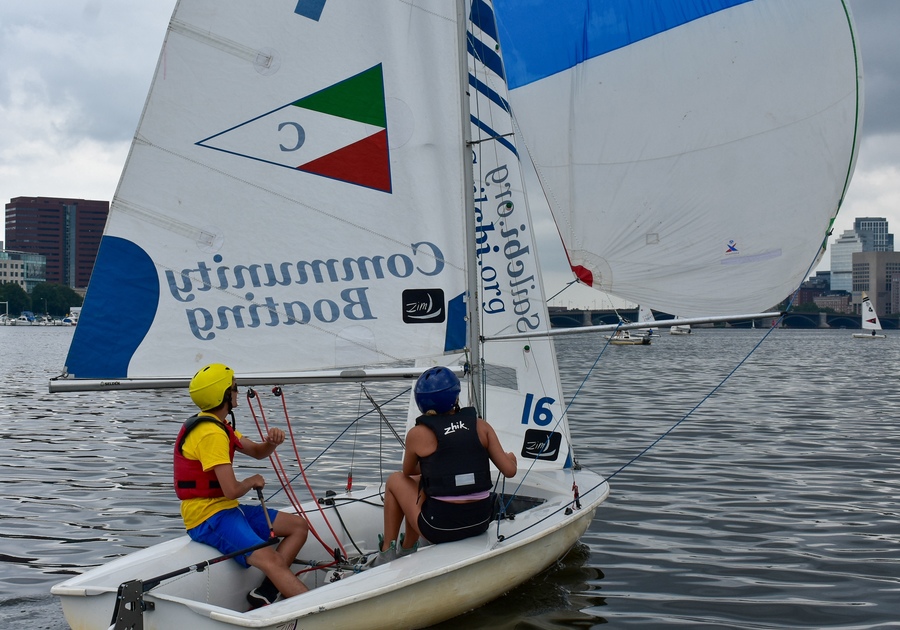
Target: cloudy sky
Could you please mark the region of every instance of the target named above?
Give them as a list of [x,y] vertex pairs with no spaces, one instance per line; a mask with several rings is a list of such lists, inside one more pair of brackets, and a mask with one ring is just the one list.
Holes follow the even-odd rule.
[[[0,199],[5,205],[12,197],[36,195],[111,200],[151,79],[175,0],[29,0],[0,2]],[[836,225],[835,238],[861,216],[887,217],[892,232],[900,235],[900,36],[900,0],[850,0],[858,32],[865,73],[865,118],[859,158],[851,188]],[[541,257],[547,268],[550,294],[563,287],[572,276],[560,271],[565,265],[561,250]],[[574,287],[552,303],[565,305],[607,307],[594,291]],[[827,255],[818,269],[829,269]]]

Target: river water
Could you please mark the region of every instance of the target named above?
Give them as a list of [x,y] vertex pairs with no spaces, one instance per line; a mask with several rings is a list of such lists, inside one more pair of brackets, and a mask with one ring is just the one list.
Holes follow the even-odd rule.
[[[604,341],[597,335],[561,338],[557,344],[564,387],[569,397],[578,392],[569,414],[579,463],[611,477],[612,492],[581,541],[562,562],[501,599],[439,628],[551,629],[609,627],[652,628],[900,628],[900,335],[883,340],[852,340],[849,331],[775,330],[721,389],[685,418],[763,338],[763,330],[699,329],[687,337],[664,335],[650,346],[606,348],[586,381],[585,370],[596,360]],[[59,372],[73,329],[0,327],[0,628],[67,629],[58,600],[48,593],[53,583],[122,554],[183,534],[171,482],[171,441],[191,407],[186,391],[47,394],[47,380]],[[338,413],[322,388],[296,386],[285,390],[293,414],[301,420],[300,439],[315,491],[342,488],[351,462],[358,480],[382,457],[396,457],[390,437],[382,434],[373,415],[345,434],[334,454],[308,463],[364,409],[355,386],[342,389]],[[370,388],[377,400],[385,400],[401,390],[382,385]],[[243,407],[238,428],[247,430],[251,421]],[[353,437],[367,437],[368,446],[353,445]]]

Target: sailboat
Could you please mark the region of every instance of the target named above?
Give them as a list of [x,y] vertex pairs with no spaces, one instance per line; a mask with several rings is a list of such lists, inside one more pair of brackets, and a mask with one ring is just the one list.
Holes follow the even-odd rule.
[[881,323],[869,297],[864,292],[861,307],[861,328],[865,331],[869,331],[862,333],[853,333],[853,338],[874,339],[882,339],[887,338],[885,334],[881,333],[882,329]]
[[606,337],[609,339],[610,345],[651,345],[651,340],[649,336],[644,334],[632,334],[630,330],[618,330]]
[[[365,568],[381,532],[383,487],[376,481],[300,506],[317,532],[335,528],[328,546],[311,538],[299,555],[304,576],[310,592],[248,612],[245,595],[262,578],[183,536],[111,561],[52,587],[74,628],[418,628],[451,618],[505,593],[559,560],[584,533],[610,491],[606,477],[578,465],[560,381],[538,257],[538,205],[547,198],[574,271],[583,283],[703,318],[773,305],[792,289],[815,259],[852,175],[861,111],[861,80],[848,10],[840,0],[681,0],[675,12],[666,3],[576,2],[562,12],[558,2],[391,0],[345,3],[328,0],[179,0],[171,20],[146,104],[114,198],[86,299],[61,376],[50,382],[51,392],[183,387],[202,365],[222,361],[234,368],[242,386],[413,379],[429,366],[446,365],[464,378],[463,402],[476,406],[520,461],[516,478],[496,480],[501,509],[489,532],[459,542],[431,545],[380,566]],[[521,168],[533,164],[544,191],[525,190]],[[131,305],[128,319],[101,316],[123,302]],[[411,428],[417,414],[411,397],[402,421]],[[650,67],[665,81],[644,80]],[[770,87],[748,93],[746,84]]]
[[[655,318],[651,309],[643,305],[639,305],[638,310],[638,321],[645,323],[655,323]],[[646,329],[639,329],[639,333],[646,337],[650,338],[659,336],[659,331],[652,326]]]

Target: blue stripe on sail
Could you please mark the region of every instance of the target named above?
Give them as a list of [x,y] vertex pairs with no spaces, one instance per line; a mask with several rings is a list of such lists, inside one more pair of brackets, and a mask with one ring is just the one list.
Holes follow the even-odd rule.
[[473,0],[470,15],[470,19],[473,24],[484,33],[495,41],[499,41],[494,16],[493,10],[487,3],[482,0]]
[[508,101],[505,99],[497,92],[471,74],[469,74],[469,84],[478,92],[484,95],[507,112],[511,111]]
[[580,63],[706,16],[753,0],[598,0],[532,0],[524,4],[520,0],[494,0],[509,88],[514,89],[571,68]]
[[514,155],[518,158],[518,153],[516,147],[507,139],[499,134],[485,123],[478,119],[473,115],[471,118],[471,122],[484,131],[493,139],[505,147]]
[[326,0],[298,0],[294,13],[313,20],[318,21],[320,18],[324,8]]
[[458,351],[464,349],[467,343],[466,334],[467,334],[466,321],[466,308],[463,293],[450,300],[447,306],[447,319],[445,337],[444,352]]
[[504,76],[503,61],[498,53],[482,42],[474,38],[471,34],[467,34],[467,45],[468,53],[483,64],[493,72],[503,79]]
[[152,325],[159,303],[160,289],[158,277],[154,263],[145,251],[132,242],[118,237],[104,236],[101,241],[86,300],[66,359],[66,371],[77,378],[110,379],[127,377],[130,360]]

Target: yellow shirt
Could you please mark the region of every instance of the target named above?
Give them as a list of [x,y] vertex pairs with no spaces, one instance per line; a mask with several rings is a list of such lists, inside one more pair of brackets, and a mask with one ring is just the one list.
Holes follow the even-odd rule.
[[[200,461],[204,471],[208,471],[214,467],[223,464],[231,464],[228,436],[225,431],[209,422],[202,422],[191,431],[184,443],[182,453],[186,458]],[[199,525],[218,512],[238,506],[238,500],[223,497],[215,498],[196,498],[181,501],[181,514],[187,530],[191,529]],[[216,418],[212,414],[202,413],[198,415]],[[241,437],[240,432],[235,432],[237,438]]]

